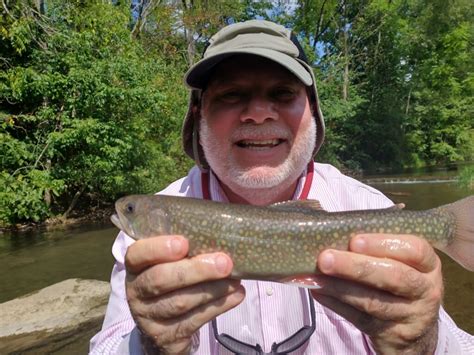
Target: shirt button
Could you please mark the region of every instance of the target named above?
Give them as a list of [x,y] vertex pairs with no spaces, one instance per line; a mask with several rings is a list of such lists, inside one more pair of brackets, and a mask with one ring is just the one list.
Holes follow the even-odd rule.
[[273,295],[273,288],[271,287],[267,287],[266,290],[266,294],[269,296]]

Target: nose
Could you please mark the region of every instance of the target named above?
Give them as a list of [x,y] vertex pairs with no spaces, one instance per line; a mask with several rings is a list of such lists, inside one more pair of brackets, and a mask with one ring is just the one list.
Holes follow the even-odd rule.
[[250,123],[261,124],[268,120],[278,120],[278,112],[273,101],[268,98],[264,97],[260,95],[253,95],[248,101],[246,106],[241,115],[241,121],[246,123]]

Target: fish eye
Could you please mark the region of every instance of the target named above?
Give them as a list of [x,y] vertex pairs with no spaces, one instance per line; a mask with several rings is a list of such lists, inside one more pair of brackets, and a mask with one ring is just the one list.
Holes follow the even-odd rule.
[[133,213],[135,208],[134,209],[134,204],[132,203],[128,203],[125,208],[126,212],[129,213]]

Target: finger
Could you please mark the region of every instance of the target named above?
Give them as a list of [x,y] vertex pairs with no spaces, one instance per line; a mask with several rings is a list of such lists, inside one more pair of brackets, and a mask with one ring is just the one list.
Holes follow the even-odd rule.
[[324,295],[317,293],[312,290],[311,292],[314,299],[324,306],[330,309],[344,318],[364,333],[368,335],[374,334],[377,331],[381,332],[388,326],[389,322],[381,321],[370,315],[340,301],[333,297]]
[[153,238],[141,239],[130,245],[125,256],[125,264],[126,268],[129,273],[137,273],[152,265],[160,263],[175,261],[181,259],[187,255],[188,251],[188,240],[181,236],[158,236]]
[[133,306],[135,315],[152,320],[164,320],[170,318],[175,318],[184,314],[197,307],[219,299],[237,291],[240,286],[240,280],[231,280],[227,279],[198,284],[166,294],[157,298],[152,298],[139,302]]
[[334,277],[321,276],[317,276],[315,281],[319,285],[320,289],[315,289],[314,293],[330,296],[365,313],[382,320],[402,320],[413,315],[413,308],[410,301],[383,291],[378,290],[373,288],[356,283]]
[[166,348],[166,344],[189,338],[202,326],[221,314],[233,308],[242,302],[245,296],[245,289],[240,285],[236,291],[219,299],[197,307],[180,317],[162,322],[157,322],[153,320],[149,320],[145,319],[142,324],[142,328],[147,329],[147,334],[154,334],[154,338],[157,344]]
[[146,298],[155,297],[182,288],[197,284],[206,281],[221,279],[229,276],[233,267],[233,263],[229,256],[223,253],[215,253],[211,254],[203,254],[173,262],[155,265],[147,269],[136,276],[126,277],[131,286],[127,288],[127,296],[132,297]]
[[361,283],[368,286],[387,291],[395,295],[413,299],[419,298],[428,288],[430,284],[425,273],[423,274],[409,266],[395,260],[383,258],[384,259],[351,252],[335,250],[324,250],[318,257],[318,269],[324,274]]
[[384,257],[400,261],[413,267],[422,272],[429,272],[435,269],[439,264],[439,259],[434,250],[426,240],[412,235],[371,234],[360,234],[351,239],[349,247],[350,251],[378,257]]

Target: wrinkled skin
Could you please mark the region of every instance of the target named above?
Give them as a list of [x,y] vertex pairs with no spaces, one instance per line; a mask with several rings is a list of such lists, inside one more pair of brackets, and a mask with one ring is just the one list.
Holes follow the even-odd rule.
[[125,260],[127,272],[126,285],[126,293],[132,316],[141,332],[145,353],[176,354],[189,353],[192,335],[204,324],[237,305],[244,299],[245,291],[238,280],[227,279],[232,269],[232,261],[227,255],[220,253],[201,255],[187,259],[188,245],[187,240],[178,236],[161,236],[159,237],[140,240],[131,245],[128,249]]
[[371,234],[355,236],[350,243],[350,251],[326,250],[318,256],[318,267],[324,275],[313,278],[322,288],[311,292],[317,301],[345,318],[369,336],[376,351],[381,354],[433,354],[436,348],[438,335],[437,320],[443,293],[443,285],[440,260],[430,245],[423,239],[408,235]]

